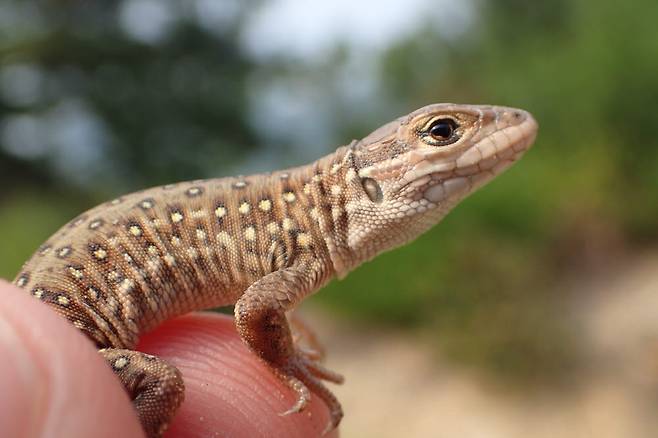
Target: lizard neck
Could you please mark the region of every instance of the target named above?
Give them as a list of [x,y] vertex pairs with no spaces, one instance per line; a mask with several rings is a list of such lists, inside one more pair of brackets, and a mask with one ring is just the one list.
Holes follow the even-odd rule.
[[333,269],[338,278],[342,278],[351,270],[361,263],[360,259],[350,248],[348,244],[348,220],[346,207],[351,189],[350,186],[357,177],[352,165],[352,144],[338,148],[335,152],[326,156],[303,168],[302,172],[304,181],[303,191],[309,198],[312,206],[308,213],[317,225],[319,233],[324,241]]

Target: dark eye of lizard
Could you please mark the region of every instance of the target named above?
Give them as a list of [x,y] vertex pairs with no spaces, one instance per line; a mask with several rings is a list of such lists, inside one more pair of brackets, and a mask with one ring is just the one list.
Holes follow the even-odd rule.
[[441,118],[443,119],[438,119],[432,123],[428,130],[429,135],[435,140],[443,142],[450,139],[453,135],[457,127],[457,125],[454,120],[447,118]]

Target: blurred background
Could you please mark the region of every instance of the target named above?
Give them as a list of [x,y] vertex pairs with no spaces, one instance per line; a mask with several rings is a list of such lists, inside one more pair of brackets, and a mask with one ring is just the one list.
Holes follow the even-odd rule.
[[377,258],[310,300],[305,311],[329,346],[329,366],[346,374],[349,383],[336,391],[347,409],[342,436],[523,437],[655,437],[658,432],[658,155],[658,1],[556,0],[541,3],[522,0],[403,0],[308,2],[302,0],[246,1],[234,0],[0,1],[0,277],[13,279],[23,261],[57,228],[83,210],[122,193],[175,181],[262,171],[308,162],[396,117],[433,102],[492,103],[531,110],[541,125],[537,144],[516,166],[461,204],[443,223],[413,244]]

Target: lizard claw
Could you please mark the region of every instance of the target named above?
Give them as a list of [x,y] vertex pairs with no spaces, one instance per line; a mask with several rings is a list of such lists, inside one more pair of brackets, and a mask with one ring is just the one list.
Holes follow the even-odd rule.
[[325,380],[339,384],[344,381],[343,376],[328,369],[311,359],[302,352],[298,351],[295,356],[286,367],[277,371],[277,374],[282,381],[297,394],[297,399],[294,405],[286,411],[280,414],[282,416],[302,412],[307,406],[311,397],[311,391],[325,403],[329,409],[330,415],[330,419],[326,427],[322,433],[324,435],[337,427],[343,416],[341,405],[335,397],[324,385],[321,380]]
[[279,414],[281,416],[286,416],[295,413],[301,412],[305,409],[309,402],[311,397],[310,392],[306,385],[300,380],[293,376],[285,376],[283,378],[288,386],[297,394],[297,401],[291,408],[284,412]]

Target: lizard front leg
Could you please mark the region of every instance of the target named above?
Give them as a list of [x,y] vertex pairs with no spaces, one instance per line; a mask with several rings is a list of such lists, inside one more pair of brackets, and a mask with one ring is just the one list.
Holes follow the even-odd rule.
[[235,308],[236,326],[241,337],[248,346],[253,351],[271,367],[273,371],[285,384],[297,393],[297,402],[284,415],[302,411],[310,400],[310,390],[326,403],[330,411],[330,423],[324,433],[336,427],[342,418],[343,414],[340,404],[333,394],[325,387],[321,380],[326,380],[336,383],[342,383],[343,377],[326,369],[316,362],[313,357],[296,348],[293,342],[286,312],[294,308],[302,299],[318,286],[319,271],[313,268],[313,262],[295,266],[274,272],[264,277],[250,286],[236,304]]

